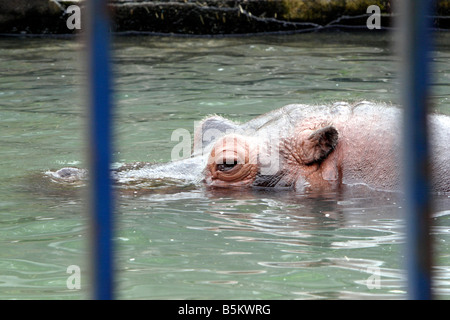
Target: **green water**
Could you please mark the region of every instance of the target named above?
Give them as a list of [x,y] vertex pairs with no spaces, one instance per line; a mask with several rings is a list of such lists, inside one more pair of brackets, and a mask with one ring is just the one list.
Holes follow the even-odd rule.
[[[405,297],[404,258],[403,252],[404,234],[400,198],[397,194],[354,189],[342,197],[335,194],[307,195],[285,192],[212,193],[199,186],[173,187],[155,191],[121,190],[116,199],[116,243],[117,297],[121,299],[264,299],[377,298],[400,299]],[[397,97],[396,64],[389,35],[347,34],[340,33],[220,39],[199,38],[123,37],[116,39],[114,57],[116,83],[115,160],[120,163],[139,161],[167,162],[177,141],[171,141],[171,133],[178,128],[193,130],[194,122],[213,112],[241,122],[289,103],[323,103],[337,101],[373,100],[396,103]],[[1,38],[0,44],[0,299],[77,299],[90,297],[88,216],[85,191],[82,187],[56,184],[45,176],[45,171],[66,166],[85,166],[86,136],[81,46],[73,39],[15,39]],[[450,197],[441,194],[438,198],[434,217],[436,292],[440,298],[450,298]],[[433,82],[434,109],[450,115],[450,34],[439,34],[439,45],[434,56],[435,65]],[[81,271],[81,289],[68,289],[66,283],[69,265],[78,265]],[[375,289],[369,280],[377,278],[381,281]]]

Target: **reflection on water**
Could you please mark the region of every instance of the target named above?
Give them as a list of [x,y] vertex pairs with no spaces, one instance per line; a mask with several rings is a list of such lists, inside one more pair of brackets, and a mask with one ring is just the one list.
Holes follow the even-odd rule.
[[[116,162],[128,165],[126,170],[118,173],[120,183],[116,189],[116,232],[115,236],[119,298],[174,299],[231,299],[404,298],[405,282],[403,268],[404,221],[401,194],[376,191],[360,186],[349,187],[338,193],[303,194],[290,191],[272,192],[262,190],[232,191],[206,189],[199,181],[182,184],[178,179],[141,179],[142,167],[132,168],[136,162],[166,162],[176,142],[171,141],[171,132],[180,127],[193,131],[193,122],[211,114],[218,113],[234,120],[243,121],[290,103],[322,103],[339,100],[374,100],[386,102],[396,101],[395,62],[387,35],[312,34],[294,36],[212,39],[192,39],[145,37],[118,38],[115,46],[116,90]],[[61,182],[46,174],[64,167],[85,167],[83,85],[77,51],[80,46],[72,40],[50,39],[0,39],[0,143],[2,147],[2,161],[0,165],[0,298],[74,299],[87,297],[89,289],[88,268],[87,189],[83,182]],[[440,194],[436,199],[433,234],[436,245],[435,266],[435,287],[440,297],[450,297],[450,197]],[[436,53],[435,109],[449,114],[450,49],[444,40]],[[80,265],[82,272],[82,289],[73,291],[66,288],[67,268],[71,265]],[[183,174],[193,174],[196,170],[186,170]]]
[[[190,215],[190,223],[184,227],[189,230],[206,232],[207,243],[216,248],[217,252],[211,253],[216,260],[212,269],[194,268],[190,263],[189,273],[206,273],[209,280],[194,281],[198,284],[244,284],[260,280],[251,278],[264,276],[264,284],[273,280],[283,288],[288,287],[287,296],[299,298],[357,298],[360,291],[360,298],[404,298],[405,279],[402,254],[404,239],[404,226],[401,208],[402,199],[400,194],[387,192],[374,191],[362,186],[345,188],[342,193],[316,194],[297,194],[291,191],[282,192],[205,190],[201,188],[191,192],[183,192],[178,195],[144,195],[133,200],[143,200],[157,212],[170,206],[169,212]],[[344,283],[347,291],[323,290],[322,284],[337,281],[337,288]],[[448,209],[436,213],[436,223],[448,220]],[[195,253],[177,253],[190,261],[186,256],[193,254],[193,262],[202,255],[196,248]],[[441,294],[446,294],[447,281],[436,282]],[[439,203],[441,207],[449,207],[450,201],[444,196]],[[378,280],[376,289],[370,289],[371,280],[375,274]],[[183,239],[171,237],[170,241],[188,245]],[[265,297],[263,291],[256,290],[251,297]],[[178,204],[184,208],[178,209]]]

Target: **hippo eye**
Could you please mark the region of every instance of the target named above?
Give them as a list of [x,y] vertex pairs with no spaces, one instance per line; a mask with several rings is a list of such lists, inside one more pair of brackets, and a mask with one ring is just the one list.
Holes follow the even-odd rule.
[[233,169],[238,163],[236,159],[233,163],[227,163],[224,161],[225,163],[221,164],[217,164],[216,170],[224,172]]
[[258,171],[257,158],[257,145],[251,141],[251,142],[240,136],[236,135],[229,135],[222,138],[215,143],[208,158],[208,162],[204,172],[205,174],[205,182],[214,187],[237,187],[250,185],[253,181]]

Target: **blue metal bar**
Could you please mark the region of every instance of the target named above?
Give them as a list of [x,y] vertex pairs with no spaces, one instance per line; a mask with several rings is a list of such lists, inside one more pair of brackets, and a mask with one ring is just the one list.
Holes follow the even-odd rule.
[[433,1],[425,0],[408,0],[403,2],[401,13],[403,21],[402,26],[402,59],[404,63],[403,76],[403,101],[405,109],[404,116],[404,150],[406,206],[407,242],[406,246],[408,285],[408,295],[411,300],[432,299],[431,250],[430,226],[431,222],[431,206],[429,168],[429,152],[427,120],[427,113],[429,101],[430,61],[430,55],[432,43],[431,22],[431,16]]
[[87,24],[88,40],[88,62],[90,81],[90,171],[92,204],[93,236],[92,234],[93,283],[95,299],[108,300],[113,298],[113,256],[112,252],[113,206],[112,188],[110,179],[111,157],[111,131],[112,124],[111,115],[112,111],[111,90],[110,52],[110,36],[107,0],[88,0],[87,4],[88,14]]

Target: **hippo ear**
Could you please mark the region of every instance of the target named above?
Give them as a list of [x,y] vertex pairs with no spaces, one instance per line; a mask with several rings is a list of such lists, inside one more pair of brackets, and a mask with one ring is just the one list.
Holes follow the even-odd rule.
[[215,141],[220,137],[226,134],[234,133],[240,126],[229,120],[219,116],[212,116],[203,120],[195,127],[194,136],[194,154],[199,153],[203,153],[203,150],[211,143]]
[[333,150],[336,146],[338,142],[338,132],[332,125],[324,127],[308,133],[308,134],[300,143],[300,156],[304,163],[308,165],[312,164],[316,162],[320,162],[324,160]]

